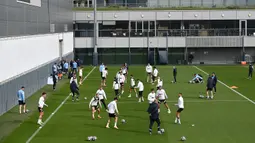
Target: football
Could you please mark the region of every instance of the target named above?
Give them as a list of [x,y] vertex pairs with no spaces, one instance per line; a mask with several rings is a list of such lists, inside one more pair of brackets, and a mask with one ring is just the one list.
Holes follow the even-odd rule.
[[186,141],[186,137],[184,136],[182,136],[181,139],[181,141]]
[[126,121],[127,120],[123,119],[121,120],[122,124],[126,123]]
[[166,131],[163,129],[161,129],[161,132],[164,133]]

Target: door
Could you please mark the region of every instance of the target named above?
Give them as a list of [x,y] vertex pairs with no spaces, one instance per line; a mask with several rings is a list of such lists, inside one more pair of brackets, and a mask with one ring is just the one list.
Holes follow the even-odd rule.
[[247,20],[240,20],[239,23],[239,36],[247,36]]
[[63,39],[59,40],[59,57],[61,61],[63,57],[63,40],[61,40]]

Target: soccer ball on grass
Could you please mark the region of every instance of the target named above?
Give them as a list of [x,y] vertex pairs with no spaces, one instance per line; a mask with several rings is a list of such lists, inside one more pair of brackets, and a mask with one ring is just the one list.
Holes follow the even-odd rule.
[[182,136],[181,139],[181,141],[186,141],[186,137],[184,136]]
[[125,118],[124,120],[123,118],[121,121],[122,124],[125,124],[126,122]]

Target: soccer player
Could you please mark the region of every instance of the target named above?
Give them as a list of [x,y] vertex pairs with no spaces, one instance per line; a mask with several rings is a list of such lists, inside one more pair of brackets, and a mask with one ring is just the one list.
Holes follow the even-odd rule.
[[[126,78],[127,78],[128,70],[126,66],[126,63],[124,63],[122,68],[121,69],[123,70],[121,70],[123,74],[125,77]],[[127,83],[127,80],[125,80],[125,83]]]
[[137,92],[135,88],[135,81],[133,75],[131,75],[130,82],[130,87],[129,96],[128,96],[130,99],[131,95],[133,89],[136,95],[136,97],[138,97]]
[[159,89],[159,87],[163,87],[163,81],[159,76],[158,78],[157,85],[157,89]]
[[101,84],[102,86],[106,86],[106,80],[108,73],[108,68],[105,68],[102,72],[102,80]]
[[158,76],[158,72],[159,73],[156,67],[154,65],[154,68],[152,78],[152,83],[154,84]]
[[79,94],[80,96],[79,89],[79,88],[76,82],[74,81],[72,81],[71,85],[70,83],[70,88],[72,95],[72,100],[74,103],[75,94],[77,94],[76,97],[76,101],[80,100],[79,99]]
[[158,109],[159,109],[158,103],[157,105],[156,101],[156,100],[150,104],[149,105],[148,109],[147,110],[148,114],[149,112],[150,120],[149,129],[149,133],[152,134],[152,127],[155,121],[156,123],[157,121],[158,128],[157,126],[158,130],[158,134],[162,134],[160,127],[161,122],[160,124],[160,122]]
[[138,98],[139,98],[138,102],[144,102],[143,94],[144,88],[144,86],[142,82],[138,79],[137,81],[138,83],[136,87],[134,87],[139,89],[139,91]]
[[120,95],[119,94],[120,85],[117,79],[118,78],[114,78],[113,85],[113,87],[115,94],[116,97]]
[[102,87],[102,86],[96,91],[96,95],[97,93],[100,101],[101,102],[102,102],[106,110],[107,110],[107,106],[106,105],[105,100],[107,100],[106,94]]
[[149,104],[153,103],[156,99],[156,97],[155,90],[152,88],[150,93],[148,94],[148,98],[147,98],[149,102]]
[[[101,118],[100,113],[100,109],[101,107],[102,108],[99,98],[99,95],[97,94],[93,97],[92,98],[89,104],[89,108],[90,110],[92,106],[92,118],[94,121],[95,117],[94,115],[97,110],[98,114],[98,118]],[[100,107],[99,109],[99,105]]]
[[[213,98],[213,93],[214,81],[210,75],[207,81],[207,99],[211,98],[212,100]],[[210,98],[209,95],[209,94],[211,94]]]
[[108,110],[109,116],[108,121],[106,127],[107,128],[109,128],[109,125],[111,121],[111,118],[115,118],[114,119],[115,124],[114,122],[114,128],[117,129],[118,129],[117,124],[118,120],[118,116],[117,116],[119,113],[117,106],[117,103],[118,99],[116,96],[113,101],[108,104],[108,106],[109,112]]
[[250,79],[251,81],[252,77],[254,68],[252,64],[249,64],[249,68],[248,79]]
[[126,79],[125,78],[125,77],[121,71],[120,73],[119,80],[121,87],[121,94],[125,93],[124,92],[124,83]]
[[216,87],[218,79],[217,78],[216,74],[213,72],[212,74],[212,78],[214,82],[213,84],[214,94],[216,93]]
[[146,65],[147,78],[147,82],[151,82],[152,74],[152,70],[153,70],[151,65],[148,63],[147,67]]
[[70,80],[70,84],[74,81],[77,85],[78,87],[78,81],[75,73],[74,73]]
[[37,122],[40,126],[41,125],[43,124],[42,120],[44,113],[43,108],[44,106],[48,107],[47,103],[46,105],[45,102],[46,94],[44,91],[39,99],[38,105],[39,117],[39,118]]
[[19,106],[19,112],[21,115],[22,111],[22,106],[23,108],[23,113],[26,113],[26,109],[25,96],[25,92],[24,91],[25,87],[23,85],[21,88],[17,93],[18,100]]
[[73,72],[77,73],[77,71],[78,65],[76,61],[73,61],[73,70],[72,68]]
[[184,109],[184,100],[182,96],[182,93],[177,94],[179,95],[178,102],[178,104],[175,104],[178,108],[176,115],[175,123],[181,124],[180,115],[180,114]]
[[167,109],[169,114],[171,113],[171,111],[166,101],[167,98],[168,100],[168,97],[164,89],[161,88],[163,87],[159,87],[159,88],[156,93],[156,96],[159,101],[160,105],[161,103],[165,103],[164,104]]
[[177,81],[176,76],[177,78],[177,69],[174,65],[173,69],[173,73],[174,81],[171,83],[176,83]]
[[79,80],[80,78],[79,84],[82,85],[83,75],[83,67],[80,67],[79,70]]
[[194,78],[190,81],[188,82],[191,83],[203,83],[203,77],[202,76],[198,74],[194,74]]
[[102,73],[105,68],[105,67],[104,63],[102,63],[99,68],[100,74],[101,78],[102,77]]

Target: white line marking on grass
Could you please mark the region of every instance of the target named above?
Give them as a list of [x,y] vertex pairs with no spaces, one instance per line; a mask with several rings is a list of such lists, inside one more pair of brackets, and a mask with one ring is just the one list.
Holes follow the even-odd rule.
[[[226,84],[219,80],[218,79],[219,83],[220,83],[226,87],[234,92],[240,96],[254,104],[255,104],[255,102],[242,94],[239,92],[231,88]],[[207,75],[210,75],[208,73],[201,69],[196,66],[193,66],[193,67]]]
[[[203,99],[199,100],[185,100],[185,103],[201,103],[216,102],[249,102],[246,100],[212,100]],[[140,104],[140,103],[133,101],[126,101],[124,102],[118,101],[118,104],[136,104],[134,103]],[[69,103],[64,103],[68,105],[79,104],[87,104],[90,102],[71,102]],[[176,101],[170,100],[172,101],[166,101],[169,103],[177,103],[177,101]],[[145,103],[147,104],[147,102],[142,102]]]
[[[26,142],[26,143],[30,143],[31,141],[39,132],[46,124],[53,116],[65,103],[68,99],[69,98],[69,94],[62,102],[54,111],[45,121],[43,125],[38,128]],[[86,80],[91,73],[97,68],[95,67],[86,75],[88,76],[85,76],[83,80],[82,81],[82,82]]]

